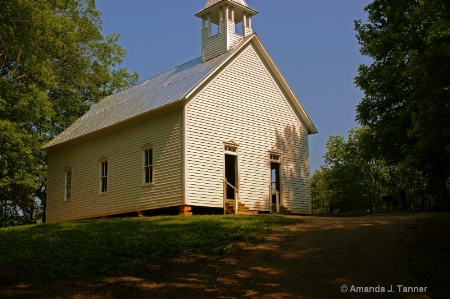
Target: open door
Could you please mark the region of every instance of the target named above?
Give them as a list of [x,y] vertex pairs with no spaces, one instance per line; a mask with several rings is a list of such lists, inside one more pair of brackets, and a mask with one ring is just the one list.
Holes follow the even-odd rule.
[[277,192],[281,192],[281,188],[280,171],[280,163],[272,162],[270,163],[271,173],[271,182],[272,192],[271,196],[272,198],[272,204],[274,205],[276,204]]
[[281,171],[281,154],[277,152],[270,152],[270,181],[269,208],[270,212],[280,212],[281,196],[282,192]]
[[[229,154],[225,154],[225,178],[229,184],[230,184],[236,188],[237,188],[237,156],[235,155]],[[226,199],[231,200],[235,200],[235,191],[231,186],[227,185],[226,190]]]

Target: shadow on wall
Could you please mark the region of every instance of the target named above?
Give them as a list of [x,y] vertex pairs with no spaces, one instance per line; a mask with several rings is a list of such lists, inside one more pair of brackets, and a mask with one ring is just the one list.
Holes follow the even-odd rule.
[[283,132],[277,130],[275,131],[276,137],[276,148],[282,152],[282,170],[284,189],[282,200],[288,204],[294,200],[298,201],[300,196],[309,199],[309,167],[308,136],[306,132],[301,132],[300,129],[293,125],[286,125]]

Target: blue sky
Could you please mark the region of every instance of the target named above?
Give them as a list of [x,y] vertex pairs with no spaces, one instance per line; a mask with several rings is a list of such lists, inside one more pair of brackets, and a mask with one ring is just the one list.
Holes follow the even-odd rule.
[[[355,107],[364,95],[353,83],[359,63],[371,63],[367,58],[360,55],[353,21],[360,19],[366,22],[367,16],[363,9],[371,0],[247,0],[248,5],[260,12],[252,20],[253,31],[257,33],[263,44],[320,133],[309,137],[310,146],[311,173],[323,164],[323,156],[326,152],[326,142],[331,134],[346,136],[349,130],[357,126],[355,119]],[[102,12],[103,34],[120,33],[119,43],[127,50],[128,54],[122,66],[139,73],[141,81],[200,56],[200,40],[201,20],[193,15],[202,9],[207,0],[97,0],[97,8]]]

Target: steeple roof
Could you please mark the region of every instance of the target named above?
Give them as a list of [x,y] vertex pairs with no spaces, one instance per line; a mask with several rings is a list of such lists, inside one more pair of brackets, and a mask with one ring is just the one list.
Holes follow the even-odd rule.
[[[207,0],[207,3],[205,5],[203,9],[205,9],[218,3],[219,2],[224,1],[222,0]],[[232,1],[246,7],[248,7],[248,6],[245,0],[230,0]]]
[[249,7],[245,0],[207,0],[207,1],[203,9],[194,15],[200,18],[206,18],[207,14],[211,13],[211,22],[215,24],[219,25],[220,21],[219,15],[219,11],[221,4],[229,5],[234,7],[234,19],[235,23],[240,23],[243,19],[243,15],[246,14],[248,18],[255,15],[259,12]]

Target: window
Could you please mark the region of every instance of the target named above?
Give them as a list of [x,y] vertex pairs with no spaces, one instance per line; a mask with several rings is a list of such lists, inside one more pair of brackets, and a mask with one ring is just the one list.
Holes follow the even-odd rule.
[[277,153],[270,153],[270,160],[274,162],[281,162],[281,155]]
[[71,200],[71,196],[72,194],[71,190],[72,184],[72,170],[68,169],[65,172],[65,200]]
[[238,149],[238,145],[234,143],[230,142],[231,143],[224,143],[224,151],[229,154],[232,154],[237,155]]
[[100,193],[106,193],[108,188],[108,161],[104,161],[102,162],[101,163],[100,182]]
[[237,147],[228,145],[225,145],[225,151],[232,152],[237,152]]
[[153,149],[151,148],[149,148],[144,150],[144,183],[147,184],[153,183]]

